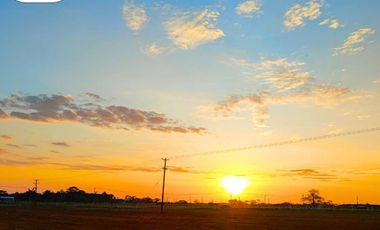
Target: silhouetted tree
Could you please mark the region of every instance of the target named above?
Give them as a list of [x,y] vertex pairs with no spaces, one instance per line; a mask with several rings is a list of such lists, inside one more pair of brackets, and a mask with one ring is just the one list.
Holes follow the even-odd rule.
[[315,189],[312,189],[308,191],[308,194],[302,196],[301,200],[303,203],[310,204],[314,207],[318,204],[322,204],[324,202],[324,198],[321,196],[320,195],[319,191]]
[[88,193],[74,186],[69,187],[65,190],[67,191],[61,190],[57,192],[54,192],[47,190],[41,194],[37,193],[33,190],[29,190],[23,193],[18,193],[12,194],[15,198],[16,201],[30,201],[53,202],[74,202],[87,203],[94,202],[113,203],[117,201],[114,195],[105,193],[105,192],[100,194]]
[[128,203],[158,203],[159,201],[159,199],[157,198],[153,199],[149,197],[138,198],[138,197],[128,195],[125,197],[125,201]]
[[178,204],[180,204],[185,205],[189,203],[185,200],[179,200],[175,203]]

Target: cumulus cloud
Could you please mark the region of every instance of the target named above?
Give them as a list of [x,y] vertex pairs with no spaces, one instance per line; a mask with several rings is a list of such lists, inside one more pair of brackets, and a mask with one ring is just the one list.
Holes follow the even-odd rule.
[[277,89],[277,90],[284,91],[297,88],[303,85],[308,81],[312,79],[311,73],[301,70],[304,63],[295,61],[289,61],[284,58],[280,58],[273,60],[264,59],[257,63],[251,63],[243,59],[237,59],[233,58],[229,60],[232,63],[245,68],[246,70],[246,74],[255,76],[264,80],[265,83]]
[[77,101],[72,95],[62,95],[58,94],[52,95],[43,95],[31,96],[14,94],[0,101],[0,107],[5,115],[3,118],[9,118],[50,123],[48,122],[69,121],[87,124],[91,126],[114,129],[134,130],[145,129],[163,132],[196,133],[200,134],[206,132],[206,129],[201,127],[183,126],[176,120],[169,118],[164,114],[155,112],[129,108],[124,106],[114,105],[105,105],[101,104],[96,100],[84,103]]
[[376,31],[371,28],[367,27],[368,28],[362,28],[356,31],[352,32],[344,42],[342,46],[337,48],[334,48],[334,55],[344,54],[348,54],[350,55],[355,54],[365,49],[364,48],[364,47],[360,45],[366,40],[366,38],[375,33],[375,32]]
[[175,45],[182,49],[191,49],[196,47],[202,44],[216,40],[224,36],[224,33],[221,29],[215,28],[215,23],[219,15],[218,12],[206,9],[202,11],[194,11],[178,12],[176,13],[164,23],[168,34],[169,39],[172,40]]
[[321,12],[321,8],[323,5],[323,1],[321,0],[310,0],[307,4],[303,5],[297,4],[293,5],[289,10],[287,10],[284,16],[284,19],[283,23],[287,31],[293,30],[298,27],[304,26],[305,24],[305,20],[314,20],[318,18],[320,16]]
[[52,142],[51,144],[56,146],[65,147],[70,147],[70,145],[65,142]]
[[10,135],[3,134],[5,135],[1,135],[0,138],[4,140],[9,141],[13,139],[14,138]]
[[338,19],[333,19],[327,18],[329,19],[326,19],[320,22],[319,24],[321,25],[325,25],[332,29],[337,29],[341,27],[343,27],[345,26],[341,24]]
[[254,14],[260,11],[261,7],[261,1],[259,0],[248,0],[240,3],[236,6],[235,10],[237,14],[250,17]]
[[130,29],[134,31],[138,31],[142,29],[143,26],[147,23],[149,19],[147,14],[143,6],[134,4],[133,1],[129,1],[123,5],[122,11],[123,13],[124,19],[127,25]]
[[158,55],[164,52],[166,48],[158,46],[157,44],[153,42],[154,43],[147,44],[142,51],[147,55],[150,56]]

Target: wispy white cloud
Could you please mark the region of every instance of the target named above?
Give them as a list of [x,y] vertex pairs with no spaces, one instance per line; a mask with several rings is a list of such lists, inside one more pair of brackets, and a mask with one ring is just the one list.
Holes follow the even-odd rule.
[[337,29],[345,26],[342,24],[341,23],[338,19],[331,19],[329,18],[324,20],[319,23],[321,25],[325,25],[332,29]]
[[344,129],[339,128],[334,122],[331,122],[327,124],[323,131],[324,131],[329,134],[338,134],[344,131],[342,130]]
[[148,22],[149,18],[143,6],[141,5],[135,5],[133,1],[129,1],[123,5],[122,11],[123,13],[124,19],[127,25],[130,29],[134,31],[138,31],[141,30],[144,25]]
[[305,20],[314,20],[318,18],[320,16],[321,12],[321,8],[324,4],[323,0],[311,0],[306,4],[305,5],[297,4],[293,5],[289,10],[287,10],[284,16],[284,20],[283,23],[287,31],[293,30],[297,27],[300,27],[305,25]]
[[176,13],[164,23],[168,34],[169,39],[172,40],[175,45],[182,49],[191,49],[196,47],[202,44],[216,40],[224,36],[224,32],[222,30],[215,27],[215,23],[219,15],[218,12],[206,9],[202,11],[194,11],[178,12]]
[[142,51],[143,51],[143,53],[147,54],[145,55],[152,56],[162,54],[165,50],[165,48],[163,47],[158,46],[155,42],[152,43],[148,44],[144,47]]
[[261,6],[261,1],[259,0],[247,0],[240,3],[236,6],[235,10],[237,14],[249,17],[253,16],[256,13],[260,12]]
[[368,37],[372,34],[376,33],[374,32],[376,31],[371,28],[367,27],[368,28],[362,28],[356,31],[352,32],[344,42],[342,46],[337,48],[334,48],[334,55],[344,54],[348,54],[350,55],[355,54],[365,49],[361,45],[366,39]]
[[273,105],[296,104],[309,103],[319,106],[331,108],[350,101],[356,100],[363,97],[363,95],[353,92],[347,88],[334,86],[327,84],[311,84],[302,88],[288,93],[279,93],[261,92],[244,95],[236,95],[228,97],[227,99],[219,102],[209,107],[216,116],[228,117],[231,112],[236,111],[244,111],[251,110],[253,114],[253,122],[256,127],[266,127],[269,116],[269,106]]
[[280,58],[273,60],[266,59],[262,59],[259,63],[250,63],[249,61],[242,59],[230,58],[229,61],[231,63],[245,68],[245,73],[251,76],[255,76],[264,80],[265,83],[271,86],[280,91],[284,91],[297,88],[303,85],[308,81],[313,79],[310,73],[302,70],[304,63],[295,61],[289,61],[284,58]]
[[[208,114],[210,116],[214,116],[219,119],[228,119],[231,115],[234,119],[242,114],[240,113],[250,111],[253,115],[252,120],[256,127],[266,127],[269,116],[269,107],[275,105],[298,104],[310,104],[320,107],[333,108],[342,104],[357,100],[369,96],[362,92],[352,92],[349,88],[322,83],[317,83],[310,73],[300,69],[305,63],[296,61],[290,61],[284,58],[279,58],[271,60],[267,59],[263,59],[255,64],[244,59],[231,58],[225,63],[237,65],[242,68],[244,73],[263,79],[265,83],[271,86],[269,89],[250,94],[236,95],[230,96],[226,99],[213,104],[206,105],[199,107],[198,112],[201,114]],[[206,115],[202,115],[199,117],[207,117]]]
[[159,10],[164,11],[168,11],[172,9],[172,5],[168,3],[160,2],[153,2],[153,8]]

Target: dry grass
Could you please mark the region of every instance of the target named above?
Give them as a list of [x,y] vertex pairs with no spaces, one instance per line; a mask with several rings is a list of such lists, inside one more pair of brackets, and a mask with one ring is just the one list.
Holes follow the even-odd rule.
[[207,229],[323,229],[377,229],[380,225],[380,212],[370,211],[316,210],[261,209],[230,209],[208,208],[169,208],[162,216],[157,208],[112,208],[96,207],[74,206],[42,206],[20,205],[18,206],[0,206],[0,230],[29,229],[36,229],[40,230],[49,229],[156,229],[194,229],[198,230]]

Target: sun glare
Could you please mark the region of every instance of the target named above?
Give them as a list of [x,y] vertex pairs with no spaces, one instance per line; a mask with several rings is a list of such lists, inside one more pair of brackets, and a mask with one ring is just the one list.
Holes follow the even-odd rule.
[[222,181],[222,186],[232,195],[239,195],[249,184],[249,183],[244,177],[234,176],[226,176],[228,177],[224,177]]

